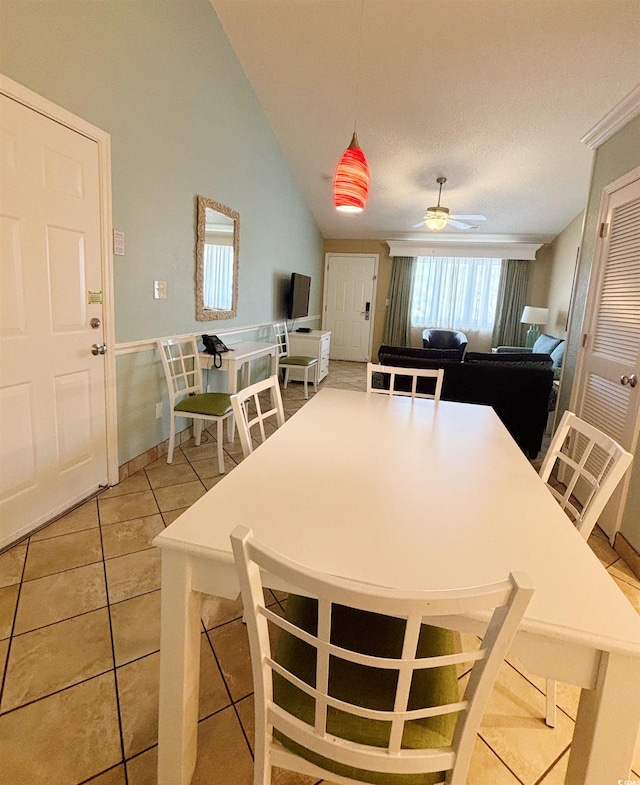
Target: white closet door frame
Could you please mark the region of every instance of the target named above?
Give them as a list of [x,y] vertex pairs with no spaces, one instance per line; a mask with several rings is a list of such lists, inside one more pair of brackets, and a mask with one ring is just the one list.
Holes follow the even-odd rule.
[[[582,338],[576,361],[575,379],[570,400],[570,409],[580,415],[579,409],[583,400],[585,379],[584,375],[586,358],[591,349],[598,313],[598,306],[606,268],[608,241],[600,235],[600,227],[606,223],[611,207],[612,196],[629,185],[640,179],[640,167],[637,167],[603,188],[597,224],[598,234],[594,248],[593,264],[590,275],[588,292],[585,308],[585,316],[581,332]],[[622,481],[610,503],[617,504],[613,529],[609,536],[612,543],[620,527],[632,472],[628,471]],[[640,414],[636,419],[635,426],[628,443],[622,445],[626,449],[635,454],[640,435]]]
[[112,232],[112,203],[110,135],[100,129],[0,73],[0,93],[92,140],[97,144],[99,173],[102,279],[104,340],[108,348],[105,358],[105,380],[107,468],[109,486],[117,484],[119,477],[117,434],[117,400],[116,377]]

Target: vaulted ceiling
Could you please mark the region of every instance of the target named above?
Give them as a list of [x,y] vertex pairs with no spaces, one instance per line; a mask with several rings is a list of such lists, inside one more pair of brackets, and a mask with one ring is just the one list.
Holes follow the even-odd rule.
[[[437,200],[437,176],[447,176],[442,201],[454,214],[483,214],[487,220],[467,232],[448,226],[439,236],[481,235],[546,240],[554,238],[585,206],[592,154],[580,139],[640,82],[640,7],[637,0],[302,0],[210,0],[325,238],[433,238],[428,229],[414,227]],[[335,166],[350,140],[355,123],[371,172],[370,198],[363,214],[341,215],[332,206],[332,182]]]

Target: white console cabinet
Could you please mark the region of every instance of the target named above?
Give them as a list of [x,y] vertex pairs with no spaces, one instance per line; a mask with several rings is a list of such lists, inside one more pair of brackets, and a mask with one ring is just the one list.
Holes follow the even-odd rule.
[[[328,375],[331,331],[313,330],[306,333],[291,331],[288,337],[290,356],[298,355],[314,357],[318,360],[318,382]],[[290,366],[289,379],[302,381],[304,376],[303,371]]]

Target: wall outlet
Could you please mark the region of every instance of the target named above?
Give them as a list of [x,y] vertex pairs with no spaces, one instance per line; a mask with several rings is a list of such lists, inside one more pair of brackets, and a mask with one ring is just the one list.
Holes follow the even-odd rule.
[[160,419],[162,417],[163,411],[163,406],[162,402],[160,402],[155,405],[155,413],[156,419]]

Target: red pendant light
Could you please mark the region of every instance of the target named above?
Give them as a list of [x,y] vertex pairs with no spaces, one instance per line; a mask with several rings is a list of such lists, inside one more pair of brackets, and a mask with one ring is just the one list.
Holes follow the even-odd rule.
[[350,144],[343,154],[336,168],[333,186],[334,205],[338,211],[350,213],[358,213],[363,211],[366,205],[368,197],[370,176],[366,158],[358,143],[355,131]]

